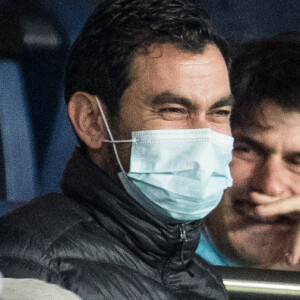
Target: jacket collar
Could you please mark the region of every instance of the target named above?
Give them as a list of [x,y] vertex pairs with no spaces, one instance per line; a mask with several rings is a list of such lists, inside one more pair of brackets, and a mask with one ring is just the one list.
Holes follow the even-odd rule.
[[167,224],[158,219],[147,211],[120,187],[104,172],[96,165],[88,159],[81,149],[76,148],[66,167],[61,185],[63,193],[83,204],[88,207],[90,212],[101,225],[112,235],[133,251],[146,262],[151,265],[163,264],[167,260],[173,256],[172,261],[176,263],[176,256],[178,259],[178,265],[186,264],[193,257],[199,241],[200,235],[200,221],[183,224]]

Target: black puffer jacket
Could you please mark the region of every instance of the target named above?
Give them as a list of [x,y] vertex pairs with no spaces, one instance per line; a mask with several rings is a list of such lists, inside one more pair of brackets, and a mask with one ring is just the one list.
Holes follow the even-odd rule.
[[63,194],[52,194],[32,201],[27,205],[0,219],[0,271],[7,277],[32,277],[58,284],[77,293],[84,299],[173,299],[227,299],[227,295],[221,280],[202,259],[194,255],[200,234],[199,222],[187,224],[169,225],[162,223],[146,211],[134,200],[112,182],[109,177],[90,161],[77,149],[68,163],[62,183]]

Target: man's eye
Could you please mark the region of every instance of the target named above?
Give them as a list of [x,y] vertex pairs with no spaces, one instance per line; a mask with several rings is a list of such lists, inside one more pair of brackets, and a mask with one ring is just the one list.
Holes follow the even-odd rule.
[[177,107],[166,107],[168,108],[163,108],[159,109],[159,113],[162,114],[168,113],[173,114],[173,113],[178,114],[183,114],[187,113],[186,109],[181,108]]
[[229,106],[227,107],[225,107],[214,109],[208,112],[208,119],[213,122],[218,123],[229,123],[229,119],[231,114],[231,107]]
[[246,146],[234,146],[234,147],[233,151],[238,152],[248,153],[252,151],[252,149],[250,147]]
[[163,119],[169,121],[175,121],[186,120],[188,117],[188,113],[189,115],[188,109],[178,106],[171,106],[167,107],[163,107],[158,109],[157,112],[160,116]]
[[288,165],[291,170],[296,173],[300,173],[300,157],[298,156],[294,157],[294,156],[290,157],[285,158],[285,161]]
[[216,114],[222,116],[226,116],[224,117],[229,116],[230,116],[231,112],[231,110],[220,110],[216,111]]
[[289,164],[296,165],[300,165],[300,158],[298,157],[296,158],[288,158],[287,161]]
[[259,156],[259,154],[250,146],[246,144],[235,144],[233,150],[233,155],[241,159],[245,160],[252,161],[258,158]]

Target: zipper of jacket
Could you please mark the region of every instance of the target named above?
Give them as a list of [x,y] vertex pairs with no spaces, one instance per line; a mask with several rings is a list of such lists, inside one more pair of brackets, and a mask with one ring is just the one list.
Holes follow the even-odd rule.
[[188,240],[187,237],[185,224],[180,224],[179,227],[179,234],[180,232],[179,240],[181,244],[180,257],[182,265],[184,266],[184,250],[185,244],[186,244]]
[[[181,262],[183,267],[185,266],[184,261],[184,250],[185,246],[188,241],[186,231],[186,224],[181,224],[179,225],[180,235],[180,241],[182,245],[181,247],[180,256]],[[194,278],[194,273],[192,271],[188,270],[186,270],[192,278],[193,276]]]
[[179,240],[181,243],[185,243],[187,242],[187,238],[185,224],[183,223],[184,224],[180,224],[179,227],[180,236]]
[[[179,236],[178,240],[180,244],[181,249],[180,250],[180,260],[183,267],[184,267],[184,250],[185,246],[188,241],[186,229],[186,224],[184,223],[182,223],[178,225],[179,227]],[[171,262],[174,257],[175,256],[173,256],[169,258],[163,269],[163,273],[165,272],[168,267],[169,263]],[[192,272],[186,271],[193,277],[194,275]],[[164,277],[164,275],[161,277],[163,278],[163,282],[166,284]]]

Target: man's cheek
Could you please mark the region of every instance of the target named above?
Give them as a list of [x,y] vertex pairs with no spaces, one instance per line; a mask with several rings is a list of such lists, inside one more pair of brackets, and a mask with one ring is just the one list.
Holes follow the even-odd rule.
[[236,187],[244,187],[248,186],[250,181],[251,181],[252,171],[253,168],[247,163],[244,161],[235,157],[234,156],[230,164],[230,166],[231,173],[233,180],[233,186]]

